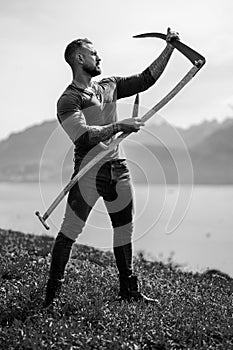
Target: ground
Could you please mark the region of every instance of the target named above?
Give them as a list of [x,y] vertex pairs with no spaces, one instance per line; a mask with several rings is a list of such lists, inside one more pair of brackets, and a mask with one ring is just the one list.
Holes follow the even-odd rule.
[[104,252],[82,245],[75,245],[67,270],[61,298],[52,309],[42,309],[41,305],[51,257],[50,253],[53,242],[53,238],[25,234],[8,230],[0,230],[1,263],[0,268],[0,349],[7,349],[116,349],[130,349],[134,350],[149,349],[233,349],[233,280],[228,276],[216,270],[199,273],[183,272],[176,266],[159,262],[148,262],[141,253],[135,259],[134,266],[141,282],[141,288],[146,295],[159,299],[157,304],[147,306],[140,303],[119,303],[116,299],[118,288],[117,273],[112,252]]

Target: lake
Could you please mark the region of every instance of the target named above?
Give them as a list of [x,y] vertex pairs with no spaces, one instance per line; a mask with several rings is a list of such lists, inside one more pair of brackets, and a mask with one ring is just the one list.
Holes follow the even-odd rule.
[[[176,263],[182,264],[184,270],[203,271],[207,268],[217,268],[233,276],[233,237],[232,233],[233,223],[232,207],[233,201],[233,186],[194,186],[192,190],[189,186],[178,187],[172,186],[154,186],[135,185],[135,226],[134,241],[135,251],[143,250],[148,258],[166,261],[170,258]],[[59,228],[63,216],[65,205],[65,200],[56,208],[48,222],[51,228],[49,232],[45,230],[34,214],[37,209],[42,215],[61,189],[63,185],[45,183],[37,184],[0,183],[0,227],[4,229],[11,229],[39,235],[44,234],[55,236]],[[112,233],[110,223],[101,199],[97,204],[88,220],[87,224],[83,233],[77,242],[103,249],[111,249],[112,243]]]

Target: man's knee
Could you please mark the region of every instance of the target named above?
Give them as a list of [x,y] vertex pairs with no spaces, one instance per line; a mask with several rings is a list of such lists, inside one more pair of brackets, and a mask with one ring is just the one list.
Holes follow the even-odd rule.
[[63,221],[61,227],[60,231],[67,237],[75,241],[81,233],[85,225],[85,221],[80,218],[80,217],[76,215],[75,211],[71,208],[69,204],[67,202],[67,205]]
[[56,238],[56,242],[67,242],[71,244],[75,242],[74,241],[73,239],[69,237],[65,234],[63,232],[59,231],[57,236]]

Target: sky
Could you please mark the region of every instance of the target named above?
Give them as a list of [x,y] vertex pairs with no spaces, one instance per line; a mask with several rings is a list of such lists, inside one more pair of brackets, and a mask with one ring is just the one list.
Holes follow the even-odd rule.
[[[0,140],[6,138],[9,134],[23,130],[33,125],[56,118],[56,101],[72,79],[71,72],[63,57],[65,46],[74,39],[85,37],[91,39],[101,58],[102,75],[96,80],[109,76],[126,76],[141,72],[158,56],[165,46],[165,42],[159,39],[133,39],[132,35],[148,32],[166,32],[167,26],[179,32],[182,41],[196,50],[206,57],[207,63],[187,86],[161,111],[160,115],[170,123],[183,127],[214,119],[221,121],[228,117],[233,117],[233,46],[232,42],[233,28],[232,14],[233,10],[233,0],[196,0],[192,2],[185,0],[169,0],[165,1],[149,0],[120,0],[116,1],[106,0],[95,1],[65,0],[0,0],[0,77],[1,117]],[[191,63],[180,52],[175,51],[163,75],[153,87],[141,94],[141,106],[148,109],[157,103],[187,72],[191,67]],[[132,97],[120,103],[133,103]]]

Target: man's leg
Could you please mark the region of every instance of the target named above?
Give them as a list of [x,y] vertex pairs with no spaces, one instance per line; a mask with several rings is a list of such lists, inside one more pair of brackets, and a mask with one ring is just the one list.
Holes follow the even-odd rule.
[[57,236],[54,244],[52,252],[50,269],[49,274],[49,278],[47,284],[46,293],[46,297],[44,303],[44,308],[50,305],[56,297],[58,297],[60,292],[63,280],[65,268],[67,263],[69,259],[71,248],[74,241],[67,237],[60,231]]
[[58,234],[53,247],[49,275],[49,279],[47,284],[46,295],[44,306],[47,307],[53,302],[54,298],[58,296],[61,288],[64,277],[64,273],[67,262],[68,262],[72,246],[76,239],[82,231],[89,214],[91,210],[98,198],[98,194],[93,188],[92,176],[86,176],[80,183],[75,185],[69,192],[65,213],[62,225],[59,233]]
[[108,211],[112,224],[114,230],[113,249],[119,274],[120,288],[119,297],[120,295],[121,300],[130,300],[150,302],[156,301],[147,297],[139,292],[137,276],[133,276],[132,255],[132,244],[133,222],[133,198],[132,187],[125,163],[120,162],[116,171],[114,179],[115,183],[113,181],[108,194],[104,198],[106,207]]
[[132,256],[133,258],[132,249],[133,215],[133,208],[132,191],[131,186],[128,180],[118,181],[116,188],[114,190],[114,184],[111,190],[116,191],[117,195],[115,199],[111,200],[111,194],[108,198],[108,200],[105,199],[105,205],[108,211],[110,217],[114,232],[113,241],[113,250],[119,275],[120,286],[119,297],[125,300],[130,300],[129,279],[132,275],[133,270],[132,263]]

